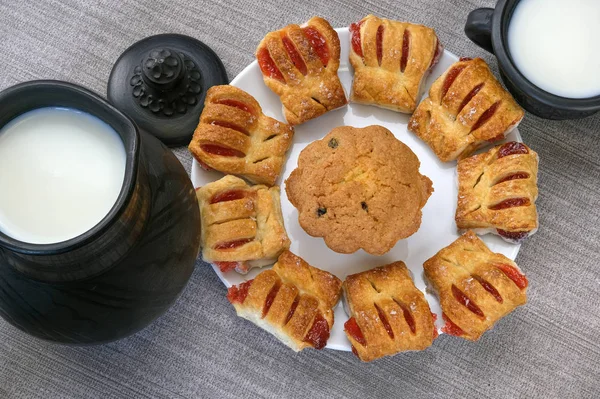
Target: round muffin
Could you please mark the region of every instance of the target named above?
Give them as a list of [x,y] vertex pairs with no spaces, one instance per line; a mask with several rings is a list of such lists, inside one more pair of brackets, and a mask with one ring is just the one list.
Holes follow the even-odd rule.
[[420,162],[411,149],[400,141],[386,128],[374,125],[363,128],[337,127],[322,139],[309,144],[300,154],[297,167],[286,181],[286,192],[291,203],[298,209],[300,226],[311,236],[323,237],[327,246],[337,253],[352,253],[361,248],[370,254],[381,255],[389,251],[398,241],[415,233],[421,224],[422,209],[433,191],[431,180],[419,173]]

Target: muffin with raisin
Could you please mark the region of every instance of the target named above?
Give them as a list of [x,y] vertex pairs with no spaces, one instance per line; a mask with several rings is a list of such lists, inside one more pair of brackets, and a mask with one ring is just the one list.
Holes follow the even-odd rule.
[[411,149],[400,141],[386,128],[374,125],[363,128],[356,128],[347,126],[335,128],[321,140],[309,144],[300,154],[297,167],[286,181],[286,192],[291,203],[298,209],[300,226],[311,236],[323,237],[327,246],[337,253],[352,253],[360,249],[375,255],[381,255],[389,251],[398,241],[415,233],[421,225],[422,209],[433,191],[431,180],[419,173],[420,162]]

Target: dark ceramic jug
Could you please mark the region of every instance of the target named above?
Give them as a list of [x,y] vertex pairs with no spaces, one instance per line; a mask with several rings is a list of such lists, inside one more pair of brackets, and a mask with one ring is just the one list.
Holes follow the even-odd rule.
[[126,150],[126,169],[124,183],[117,201],[107,216],[96,226],[82,235],[61,243],[40,245],[19,242],[0,232],[0,315],[19,329],[42,339],[68,344],[96,344],[119,339],[142,329],[168,309],[183,290],[192,272],[199,249],[200,237],[199,211],[194,190],[185,170],[173,154],[154,137],[140,132],[132,121],[99,96],[85,89],[68,83],[52,81],[38,81],[17,85],[0,93],[0,127],[24,112],[37,108],[52,106],[75,108],[97,116],[115,129],[122,139]]

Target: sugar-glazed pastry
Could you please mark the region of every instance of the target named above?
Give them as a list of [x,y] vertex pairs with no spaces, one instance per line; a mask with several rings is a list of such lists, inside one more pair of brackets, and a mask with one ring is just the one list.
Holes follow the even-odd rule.
[[455,219],[459,229],[472,229],[479,233],[496,233],[509,242],[519,242],[537,231],[538,225],[538,217],[535,202],[538,195],[537,180],[538,154],[522,143],[510,142],[491,149],[487,152],[470,157],[459,161],[457,170],[459,188],[457,209]]
[[279,255],[291,245],[284,226],[280,204],[280,191],[278,186],[268,188],[263,185],[250,186],[243,180],[232,175],[228,175],[218,181],[208,184],[196,190],[201,216],[201,235],[202,253],[204,261],[217,265],[223,273],[234,269],[240,273],[245,274],[252,268],[273,264]]
[[482,334],[489,329],[499,320],[511,312],[517,307],[526,303],[526,289],[529,282],[515,263],[503,255],[491,252],[476,234],[469,231],[424,263],[424,274],[429,287],[439,298],[445,323],[442,332],[474,341],[479,339]]
[[480,58],[464,58],[454,64],[434,82],[429,92],[429,97],[420,103],[410,120],[408,128],[428,144],[441,161],[449,161],[468,156],[478,148],[488,142],[493,142],[503,139],[507,133],[517,126],[524,116],[524,112],[510,95],[493,76],[486,63]]
[[314,17],[302,26],[291,24],[280,30],[268,33],[258,46],[256,56],[266,85],[279,96],[283,105],[284,116],[290,125],[297,125],[340,107],[347,103],[344,91],[337,74],[340,60],[340,44],[338,35],[327,21],[319,17]]
[[190,152],[205,169],[215,169],[224,173],[241,176],[255,183],[273,185],[280,173],[284,162],[286,153],[291,144],[294,131],[291,126],[264,115],[259,104],[252,96],[240,89],[229,85],[212,86],[208,91],[203,111],[189,147]]
[[423,293],[415,287],[406,265],[399,261],[391,264],[360,273],[348,276],[344,282],[343,287],[349,319],[344,326],[345,332],[352,345],[352,352],[363,361],[367,361],[409,350],[423,350],[430,346],[437,335],[434,319]]
[[416,108],[422,84],[432,68],[438,61],[443,49],[433,29],[420,25],[379,18],[369,14],[359,22],[350,26],[351,45],[349,59],[355,71],[351,97],[352,102],[374,105],[404,113],[412,113]]
[[299,351],[308,348],[322,349],[327,343],[334,320],[333,308],[339,300],[342,282],[333,275],[310,265],[302,259],[288,251],[284,251],[272,269],[261,272],[256,278],[229,289],[227,296],[235,308],[237,315],[250,321],[269,332],[295,351]]
[[415,233],[421,227],[422,209],[433,191],[431,180],[419,172],[420,162],[410,148],[400,141],[388,130],[381,126],[374,125],[363,128],[344,126],[335,128],[322,139],[309,144],[300,154],[297,167],[285,182],[288,199],[298,210],[300,226],[310,235],[324,238],[326,245],[334,251],[341,253],[352,253],[360,249],[375,255],[382,255],[391,249],[398,241]]

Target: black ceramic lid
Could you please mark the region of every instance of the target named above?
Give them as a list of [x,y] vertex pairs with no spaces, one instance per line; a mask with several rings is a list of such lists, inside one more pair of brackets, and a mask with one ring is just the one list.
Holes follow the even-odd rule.
[[155,136],[168,145],[172,146],[188,144],[197,125],[204,103],[206,92],[210,87],[229,83],[226,72],[221,61],[211,48],[194,38],[177,34],[162,34],[143,39],[129,47],[116,61],[109,78],[107,90],[108,99],[116,107],[135,121],[139,128]]

